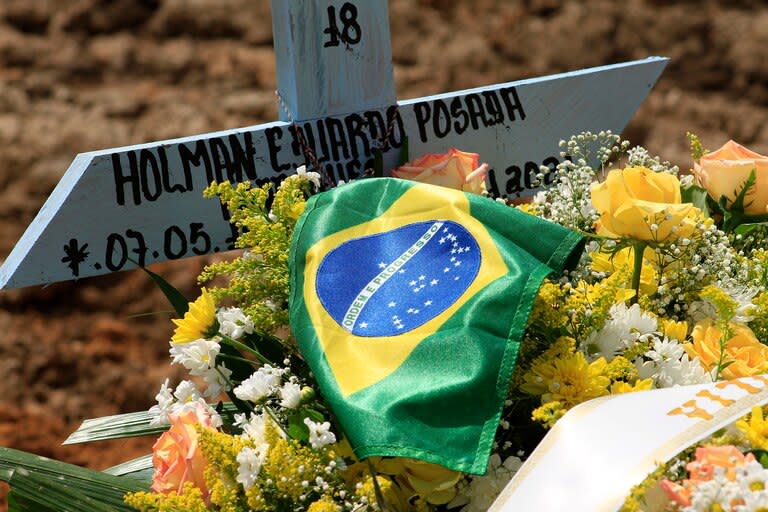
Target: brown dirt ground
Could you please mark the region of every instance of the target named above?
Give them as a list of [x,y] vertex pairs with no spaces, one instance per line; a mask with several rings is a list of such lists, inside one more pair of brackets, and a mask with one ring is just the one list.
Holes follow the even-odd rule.
[[[0,5],[0,258],[7,255],[77,153],[86,151],[242,126],[275,119],[275,64],[272,50],[269,4],[264,0],[1,0]],[[586,2],[546,0],[390,0],[390,19],[398,96],[407,98],[657,55],[671,57],[669,67],[624,134],[687,169],[686,129],[697,132],[711,149],[731,138],[768,153],[768,10],[760,0],[721,1],[591,0]],[[79,447],[60,447],[62,440],[85,418],[149,408],[164,376],[172,374],[167,361],[167,341],[171,332],[165,301],[142,272],[127,273],[0,294],[0,444],[102,469],[148,451],[152,439]],[[191,297],[195,295],[194,278],[206,258],[156,266],[157,270]]]

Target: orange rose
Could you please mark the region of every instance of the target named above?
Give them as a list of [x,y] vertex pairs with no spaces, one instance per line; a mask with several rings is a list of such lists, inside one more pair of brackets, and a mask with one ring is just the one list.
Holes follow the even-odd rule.
[[455,148],[451,148],[446,154],[427,154],[391,171],[394,177],[442,186],[473,193],[480,194],[485,191],[485,176],[489,168],[488,164],[479,164],[479,155],[475,153],[462,152]]
[[198,424],[212,428],[210,416],[202,404],[197,403],[195,408],[188,408],[177,414],[170,414],[171,425],[170,429],[161,435],[153,447],[153,463],[155,470],[151,490],[158,493],[181,492],[185,482],[191,482],[202,491],[205,500],[209,493],[203,475],[207,462],[198,445],[198,435],[194,425]]
[[[768,347],[759,342],[752,331],[746,326],[731,323],[730,328],[733,335],[725,344],[725,350],[726,354],[723,362],[730,364],[721,372],[722,378],[731,379],[759,374],[768,370]],[[720,359],[720,342],[723,334],[720,328],[715,325],[708,319],[695,326],[691,335],[693,342],[684,344],[684,348],[691,359],[698,357],[703,367],[708,371],[712,370],[717,364]]]
[[694,166],[694,174],[700,186],[706,189],[710,196],[717,202],[721,196],[727,197],[729,204],[733,202],[742,189],[752,170],[756,173],[756,183],[746,194],[744,202],[744,210],[747,215],[759,215],[768,213],[768,157],[752,151],[729,139],[726,144],[716,151],[704,155]]

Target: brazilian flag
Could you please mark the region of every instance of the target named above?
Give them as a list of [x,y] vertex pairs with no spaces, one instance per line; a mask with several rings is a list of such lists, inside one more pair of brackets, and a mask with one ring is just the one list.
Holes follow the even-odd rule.
[[392,178],[374,178],[357,181],[311,197],[294,230],[290,258],[290,324],[301,350],[316,377],[322,391],[358,458],[373,456],[402,456],[424,460],[469,473],[484,474],[524,331],[536,295],[544,277],[577,261],[584,243],[580,235],[487,198],[447,188]]

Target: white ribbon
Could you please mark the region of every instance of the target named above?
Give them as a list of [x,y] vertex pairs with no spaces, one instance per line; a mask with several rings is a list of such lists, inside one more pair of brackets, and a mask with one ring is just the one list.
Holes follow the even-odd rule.
[[545,437],[490,508],[493,512],[512,511],[560,512],[564,510],[583,512],[599,511],[614,512],[621,506],[633,486],[639,483],[662,462],[666,462],[683,450],[749,412],[753,406],[768,403],[768,377],[758,376],[710,384],[663,389],[602,397],[579,405],[568,412]]

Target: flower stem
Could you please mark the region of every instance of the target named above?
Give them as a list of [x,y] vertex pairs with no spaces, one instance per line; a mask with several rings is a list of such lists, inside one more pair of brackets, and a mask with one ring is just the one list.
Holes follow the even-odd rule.
[[222,339],[222,341],[232,346],[232,347],[253,355],[257,359],[261,362],[267,364],[273,362],[264,356],[257,350],[253,348],[248,346],[241,342],[219,332],[218,336]]
[[637,303],[639,299],[639,292],[641,277],[643,258],[644,251],[647,245],[647,242],[638,242],[633,245],[634,262],[631,286],[635,293],[631,300],[631,304],[633,305]]

